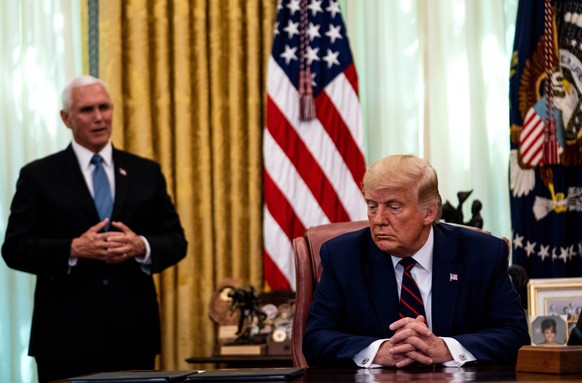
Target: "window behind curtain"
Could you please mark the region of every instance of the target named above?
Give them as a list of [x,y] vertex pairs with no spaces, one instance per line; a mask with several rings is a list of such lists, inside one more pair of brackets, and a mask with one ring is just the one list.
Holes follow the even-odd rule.
[[[0,85],[0,161],[2,169],[0,173],[0,240],[4,239],[9,210],[20,168],[29,162],[64,148],[71,140],[69,131],[60,120],[60,92],[67,82],[82,71],[81,36],[81,0],[11,0],[0,2],[0,55],[2,68]],[[8,269],[4,262],[0,261],[0,355],[0,382],[33,382],[37,380],[34,359],[28,356],[28,344],[32,311],[35,276]]]
[[455,208],[458,204],[457,191],[473,190],[472,196],[463,204],[464,222],[469,222],[472,199],[480,199],[483,205],[484,228],[500,236],[511,237],[507,172],[509,161],[509,72],[518,0],[339,0],[358,73],[366,146],[365,151],[367,164],[389,154],[415,154],[428,159],[438,172],[440,190],[444,203],[448,199]]

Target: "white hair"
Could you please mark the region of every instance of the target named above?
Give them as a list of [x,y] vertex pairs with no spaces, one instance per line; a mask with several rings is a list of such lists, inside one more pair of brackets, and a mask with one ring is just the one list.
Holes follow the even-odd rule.
[[84,75],[75,78],[69,82],[62,92],[62,107],[65,112],[69,112],[71,105],[71,97],[73,88],[81,87],[96,84],[101,84],[108,93],[107,85],[101,80],[95,77],[88,75]]

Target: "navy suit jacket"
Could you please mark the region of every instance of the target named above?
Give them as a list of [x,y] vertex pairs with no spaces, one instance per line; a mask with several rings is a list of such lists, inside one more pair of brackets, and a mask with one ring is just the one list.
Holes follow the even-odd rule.
[[[494,236],[468,229],[440,223],[434,225],[433,271],[432,276],[432,331],[438,336],[455,338],[476,357],[478,361],[499,364],[516,362],[518,348],[530,342],[526,318],[517,294],[508,276],[508,247],[504,241]],[[390,338],[393,334],[388,325],[398,320],[399,294],[393,264],[389,255],[378,248],[373,242],[369,227],[361,230],[339,236],[323,244],[320,252],[323,271],[310,307],[305,336],[303,340],[303,352],[310,366],[325,366],[354,365],[352,357],[378,339]]]
[[[22,168],[13,200],[2,253],[8,267],[37,275],[29,354],[35,356],[91,355],[94,350],[109,348],[123,352],[160,353],[160,322],[156,291],[152,276],[143,272],[139,263],[132,259],[118,264],[107,264],[101,261],[79,258],[76,266],[69,268],[68,262],[72,240],[100,221],[97,211],[73,150],[70,144],[65,150],[33,162]],[[151,273],[156,273],[176,263],[186,255],[187,242],[177,214],[166,190],[165,180],[158,163],[114,148],[112,152],[115,170],[115,196],[112,220],[122,222],[139,235],[144,235],[151,247]]]

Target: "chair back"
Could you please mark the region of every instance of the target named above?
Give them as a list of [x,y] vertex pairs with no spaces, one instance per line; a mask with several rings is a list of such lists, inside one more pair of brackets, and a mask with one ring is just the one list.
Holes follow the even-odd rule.
[[345,233],[355,231],[363,228],[369,226],[369,222],[365,220],[350,222],[334,223],[311,227],[307,229],[304,237],[298,237],[293,240],[293,245],[296,270],[296,305],[293,323],[292,348],[294,365],[298,367],[308,367],[307,363],[302,351],[302,341],[305,331],[309,307],[312,301],[315,286],[319,281],[322,269],[320,258],[320,249],[323,243],[330,239]]

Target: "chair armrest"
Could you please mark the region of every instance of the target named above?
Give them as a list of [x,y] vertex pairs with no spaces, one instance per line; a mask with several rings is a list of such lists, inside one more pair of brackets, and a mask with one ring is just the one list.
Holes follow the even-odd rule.
[[309,306],[313,297],[314,286],[312,266],[307,242],[304,237],[298,237],[293,240],[293,246],[295,258],[296,274],[296,304],[293,322],[292,345],[294,367],[309,367],[302,351],[302,342],[304,335],[308,314]]

